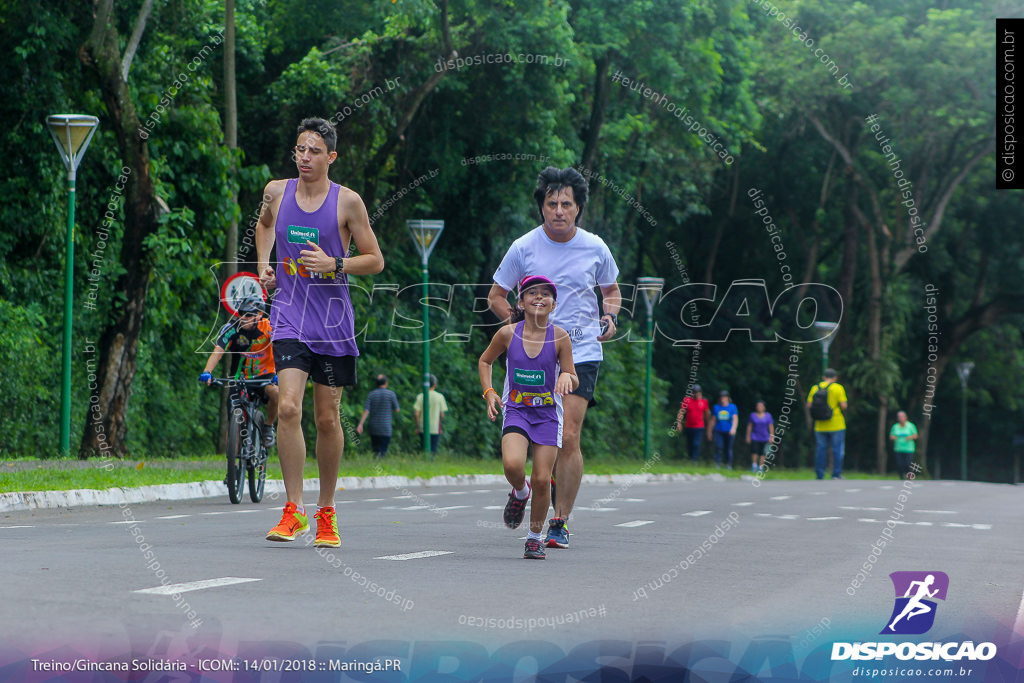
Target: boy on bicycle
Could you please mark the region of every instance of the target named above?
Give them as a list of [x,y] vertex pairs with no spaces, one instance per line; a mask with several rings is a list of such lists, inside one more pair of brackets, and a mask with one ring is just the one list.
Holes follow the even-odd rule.
[[[271,325],[266,316],[263,301],[252,298],[244,301],[238,307],[238,318],[228,323],[220,330],[214,350],[199,378],[200,382],[209,385],[212,380],[212,371],[216,368],[225,352],[243,353],[244,358],[239,371],[243,379],[255,379],[276,374],[271,341]],[[262,388],[267,398],[266,427],[263,436],[263,445],[269,449],[274,443],[276,431],[275,424],[278,412],[278,385],[268,385]]]

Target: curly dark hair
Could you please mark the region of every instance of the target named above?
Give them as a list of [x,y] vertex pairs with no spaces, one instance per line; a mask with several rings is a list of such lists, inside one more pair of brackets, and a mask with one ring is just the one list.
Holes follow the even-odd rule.
[[329,122],[321,118],[305,118],[299,125],[297,131],[296,136],[300,135],[304,132],[309,131],[319,134],[325,142],[328,152],[336,151],[337,135],[335,127]]

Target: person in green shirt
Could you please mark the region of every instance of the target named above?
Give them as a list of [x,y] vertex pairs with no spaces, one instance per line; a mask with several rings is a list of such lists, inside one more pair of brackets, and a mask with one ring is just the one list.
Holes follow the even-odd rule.
[[906,411],[898,411],[897,416],[897,423],[892,426],[890,433],[890,438],[894,443],[894,449],[897,468],[901,479],[905,478],[909,470],[915,449],[915,442],[919,436],[916,426],[908,420]]

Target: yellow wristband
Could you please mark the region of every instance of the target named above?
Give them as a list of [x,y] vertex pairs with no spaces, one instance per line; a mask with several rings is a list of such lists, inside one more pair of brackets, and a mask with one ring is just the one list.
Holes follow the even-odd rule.
[[494,388],[488,387],[483,394],[483,398],[487,399],[486,398],[488,392],[494,392],[497,396],[497,392],[493,389]]

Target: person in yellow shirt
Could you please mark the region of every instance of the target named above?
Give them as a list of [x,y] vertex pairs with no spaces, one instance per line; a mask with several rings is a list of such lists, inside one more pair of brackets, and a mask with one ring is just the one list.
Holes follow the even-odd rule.
[[846,429],[845,412],[848,406],[847,397],[844,387],[837,382],[838,375],[835,369],[827,368],[823,375],[823,381],[812,387],[807,399],[807,404],[814,422],[816,440],[815,471],[817,479],[824,479],[829,446],[833,453],[833,468],[832,479],[842,479],[842,470],[845,448],[845,433]]
[[[429,407],[431,454],[436,453],[442,428],[442,420],[448,409],[444,396],[436,390],[437,379],[432,373],[429,377],[430,384],[429,391]],[[423,397],[422,393],[418,393],[413,408],[417,434],[422,438],[422,417]]]

